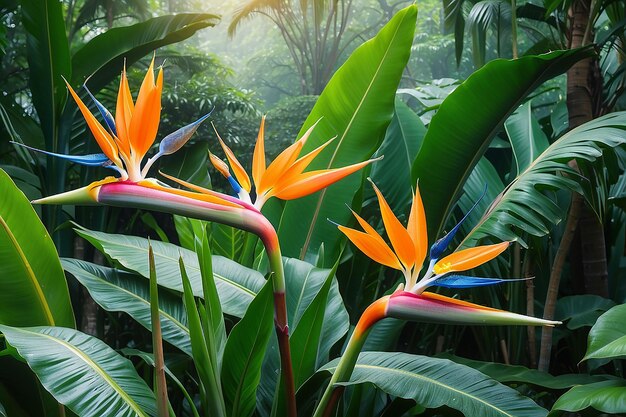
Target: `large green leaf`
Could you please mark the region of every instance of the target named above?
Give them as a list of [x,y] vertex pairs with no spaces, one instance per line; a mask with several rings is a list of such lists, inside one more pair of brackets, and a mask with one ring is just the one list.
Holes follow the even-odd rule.
[[27,33],[27,49],[29,73],[29,81],[32,98],[44,134],[47,150],[57,151],[57,126],[66,98],[65,86],[62,77],[70,79],[71,70],[69,46],[64,24],[62,5],[58,0],[21,0],[21,7],[23,23]]
[[[447,360],[395,352],[363,352],[359,357],[350,381],[341,385],[351,385],[369,382],[391,395],[407,399],[412,399],[426,408],[433,408],[447,406],[460,411],[468,417],[478,416],[485,417],[539,417],[547,415],[547,411],[528,398],[523,396],[518,392],[501,384],[473,369]],[[337,364],[337,359],[321,369],[334,372]]]
[[[320,96],[302,128],[300,135],[319,120],[319,123],[305,145],[303,152],[310,151],[337,135],[335,141],[310,164],[310,170],[336,168],[362,161],[370,157],[380,145],[393,114],[395,92],[408,59],[415,29],[417,7],[413,5],[398,12],[392,19],[374,38],[357,48],[343,65],[336,72]],[[318,253],[321,243],[324,242],[326,266],[332,265],[339,254],[341,238],[338,229],[327,221],[329,217],[340,223],[348,223],[351,214],[344,204],[352,204],[362,187],[362,175],[353,175],[313,195],[285,203],[278,230],[282,248],[286,256],[303,259]]]
[[384,156],[384,159],[373,165],[371,172],[371,178],[384,193],[386,199],[390,206],[399,212],[403,212],[406,205],[410,203],[412,196],[411,190],[415,188],[415,184],[411,181],[411,167],[421,145],[426,129],[420,118],[400,99],[396,99],[394,116],[386,132],[385,139],[376,153],[378,155]]
[[615,381],[607,381],[574,387],[559,398],[555,403],[549,415],[550,417],[560,415],[563,411],[574,412],[584,410],[591,407],[603,413],[616,414],[626,412],[626,381],[621,380]]
[[223,360],[225,365],[221,370],[224,397],[229,415],[245,417],[249,416],[253,413],[256,403],[256,393],[261,377],[261,368],[266,349],[273,329],[273,302],[272,285],[269,281],[252,302],[242,320],[234,327],[229,336],[225,347]]
[[575,374],[566,374],[555,376],[548,373],[518,365],[507,365],[499,363],[485,362],[468,359],[449,354],[442,354],[437,357],[449,359],[456,363],[468,366],[477,370],[501,383],[522,383],[555,390],[561,390],[581,385],[606,381],[609,377],[601,375]]
[[445,99],[430,124],[419,153],[414,162],[412,174],[414,180],[419,179],[428,222],[429,237],[432,241],[441,234],[447,219],[462,190],[465,181],[493,138],[509,115],[514,111],[527,95],[543,82],[564,72],[573,64],[579,60],[590,55],[593,50],[587,49],[557,51],[544,55],[524,57],[516,60],[494,60],[475,72]]
[[[147,329],[151,330],[149,286],[146,280],[133,274],[75,259],[62,259],[62,264],[65,270],[74,276],[89,292],[92,298],[105,310],[125,312]],[[191,348],[186,314],[181,298],[163,290],[159,295],[159,305],[163,338],[186,353],[191,355]]]
[[[213,271],[216,284],[224,313],[235,316],[242,317],[248,305],[259,290],[266,282],[262,274],[256,271],[242,266],[228,259],[218,256],[213,257]],[[140,274],[145,277],[149,277],[148,254],[148,239],[117,234],[109,234],[80,228],[76,232],[123,266]],[[151,241],[155,257],[156,266],[159,272],[158,281],[161,286],[181,292],[183,291],[178,260],[182,256],[192,287],[195,296],[202,297],[202,283],[200,269],[196,253],[172,244],[155,241]]]
[[216,24],[218,17],[211,14],[181,13],[181,14],[156,17],[137,24],[125,27],[113,28],[95,37],[73,54],[72,61],[72,79],[74,84],[81,84],[91,75],[89,84],[92,90],[98,90],[120,74],[124,61],[129,65],[160,47],[181,41],[188,38],[199,30]]
[[548,139],[542,130],[537,120],[532,113],[531,101],[529,100],[518,108],[506,121],[504,126],[511,143],[517,168],[517,174],[525,170],[549,145]]
[[11,345],[15,347],[38,377],[45,388],[55,397],[58,402],[67,406],[78,415],[101,416],[156,416],[155,397],[151,390],[137,374],[131,362],[118,354],[102,341],[72,329],[53,327],[42,327],[20,328],[0,325],[0,330]]
[[549,147],[524,171],[514,179],[498,197],[470,234],[466,236],[463,244],[468,245],[485,236],[492,236],[499,240],[513,240],[521,238],[521,233],[529,233],[536,236],[545,236],[553,225],[559,222],[562,215],[561,211],[554,201],[543,193],[543,190],[568,189],[581,192],[586,189],[580,184],[582,178],[567,165],[568,160],[575,159],[582,163],[586,161],[593,161],[602,155],[603,149],[616,147],[626,143],[626,112],[616,112],[588,122],[567,133]]
[[626,319],[626,304],[622,304],[614,307],[599,317],[589,333],[587,352],[584,358],[585,360],[593,358],[597,359],[606,358],[621,358],[626,356],[626,328],[623,326]]
[[555,319],[561,321],[566,322],[567,328],[572,330],[587,326],[593,326],[601,315],[615,305],[613,301],[596,295],[588,294],[582,294],[580,295],[568,296],[558,299],[555,312]]
[[70,327],[75,325],[67,286],[56,250],[50,237],[29,202],[4,171],[0,170],[0,194],[2,200],[0,207],[0,323],[16,326],[51,325]]

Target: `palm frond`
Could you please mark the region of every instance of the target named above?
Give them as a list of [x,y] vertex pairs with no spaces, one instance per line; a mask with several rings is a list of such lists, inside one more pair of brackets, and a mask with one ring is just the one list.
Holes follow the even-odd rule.
[[[531,165],[513,180],[495,200],[479,222],[462,242],[461,246],[474,245],[480,238],[491,237],[497,240],[521,240],[523,232],[539,237],[548,234],[552,226],[559,223],[564,214],[546,191],[566,189],[581,193],[594,207],[601,207],[606,203],[599,201],[597,188],[604,180],[604,164],[592,164],[603,155],[603,151],[626,144],[626,112],[616,112],[588,122],[565,134],[535,159]],[[574,159],[581,165],[581,174],[569,167],[567,162]]]
[[238,9],[234,14],[228,28],[228,35],[232,37],[235,34],[238,27],[244,20],[251,18],[253,14],[258,13],[269,12],[280,9],[282,5],[287,2],[284,0],[251,0]]

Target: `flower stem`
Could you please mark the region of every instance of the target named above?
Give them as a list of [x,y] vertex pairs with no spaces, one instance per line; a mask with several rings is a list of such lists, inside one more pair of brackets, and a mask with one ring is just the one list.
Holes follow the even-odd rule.
[[390,297],[386,296],[376,300],[363,312],[352,334],[344,352],[316,409],[313,417],[323,417],[330,416],[341,396],[343,392],[343,386],[336,387],[335,384],[349,380],[356,364],[359,354],[373,325],[378,321],[386,316],[387,303]]

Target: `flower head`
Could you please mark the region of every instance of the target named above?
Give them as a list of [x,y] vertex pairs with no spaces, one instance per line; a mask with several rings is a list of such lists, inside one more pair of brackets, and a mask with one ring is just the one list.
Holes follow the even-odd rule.
[[252,182],[247,172],[232,151],[225,143],[216,130],[216,135],[234,174],[234,179],[227,165],[217,157],[211,155],[211,161],[216,169],[230,182],[234,190],[243,201],[250,201],[250,193],[254,184],[256,196],[254,206],[260,209],[269,198],[274,197],[284,200],[296,199],[316,192],[357,171],[376,159],[369,160],[340,168],[319,170],[304,172],[311,163],[335,138],[329,140],[317,148],[302,156],[300,154],[317,123],[308,129],[302,137],[284,150],[268,165],[266,163],[264,137],[265,116],[263,117],[257,138],[252,161]]

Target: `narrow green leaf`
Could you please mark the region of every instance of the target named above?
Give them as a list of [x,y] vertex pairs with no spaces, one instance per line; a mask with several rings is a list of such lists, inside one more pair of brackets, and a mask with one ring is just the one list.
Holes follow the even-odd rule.
[[182,257],[179,261],[181,277],[184,291],[183,295],[188,318],[194,363],[201,383],[204,388],[203,406],[211,416],[221,417],[226,416],[224,406],[223,396],[219,380],[215,378],[216,372],[212,367],[212,362],[210,358],[209,348],[205,342],[202,325],[190,283]]
[[228,415],[242,417],[248,417],[254,412],[256,405],[256,393],[261,377],[261,366],[273,327],[273,311],[272,284],[269,280],[250,305],[244,317],[232,330],[227,341],[224,352],[223,366],[221,370],[222,384]]
[[[151,331],[149,285],[146,280],[133,274],[75,259],[62,259],[63,268],[72,275],[87,289],[94,300],[106,311],[122,311],[128,314],[145,328]],[[181,297],[162,290],[159,296],[159,306],[163,338],[189,355],[192,354],[186,314]]]
[[332,269],[328,275],[324,283],[302,315],[297,326],[290,337],[293,370],[296,389],[313,374],[316,368],[318,353],[321,341],[322,327],[324,320],[329,292],[334,275],[336,269]]
[[[248,305],[266,281],[262,274],[257,271],[244,267],[223,257],[213,256],[213,273],[224,313],[238,317],[242,317]],[[147,278],[149,274],[147,258],[148,254],[148,244],[147,239],[117,234],[109,234],[82,228],[75,231],[103,252],[126,268],[137,272]],[[201,273],[197,255],[193,252],[175,245],[161,242],[153,241],[152,245],[154,250],[156,266],[160,272],[158,282],[161,286],[181,292],[183,291],[180,279],[178,259],[182,257],[188,272],[194,295],[199,297],[203,296]]]
[[149,281],[150,305],[150,314],[152,329],[152,337],[153,353],[155,361],[155,390],[157,410],[158,417],[169,417],[167,386],[165,378],[165,367],[162,338],[158,292],[157,276],[152,247],[149,244],[149,261],[150,277]]
[[[395,92],[409,57],[415,28],[417,9],[414,4],[397,13],[374,38],[357,48],[343,65],[336,72],[320,96],[302,128],[300,136],[315,123],[319,123],[305,145],[303,152],[310,151],[336,136],[336,140],[310,164],[309,170],[336,168],[363,161],[371,156],[380,145],[393,114]],[[347,223],[351,215],[344,204],[352,204],[359,199],[358,194],[362,187],[362,175],[353,175],[311,196],[286,202],[278,228],[278,232],[285,257],[314,258],[324,241],[326,266],[330,266],[338,256],[342,240],[340,232],[325,219],[330,217],[340,223]],[[278,217],[275,212],[267,214],[270,218]]]
[[582,411],[588,408],[592,408],[602,413],[617,414],[626,412],[626,381],[622,380],[606,381],[586,385],[576,386],[561,396],[555,403],[549,415],[551,417],[561,415],[563,411],[572,412]]
[[420,179],[420,187],[424,200],[430,239],[434,239],[440,236],[453,207],[460,195],[465,181],[493,138],[509,115],[514,111],[527,95],[543,82],[565,72],[572,65],[579,60],[593,53],[593,49],[585,49],[558,51],[538,56],[529,56],[514,60],[493,60],[475,72],[445,99],[430,124],[419,153],[414,162],[412,172],[414,180]]
[[[437,408],[444,405],[460,411],[467,416],[496,417],[539,417],[547,415],[547,411],[520,393],[495,381],[473,369],[447,360],[394,352],[365,352],[360,354],[350,381],[340,385],[351,385],[370,382],[390,395],[412,400],[427,408]],[[320,369],[333,373],[338,361],[336,360]]]
[[626,320],[626,303],[612,308],[599,317],[589,333],[587,348],[587,352],[583,360],[587,360],[593,358],[597,359],[606,358],[621,358],[626,357],[626,330],[623,325]]
[[19,328],[0,325],[0,330],[11,345],[15,347],[38,377],[42,384],[55,398],[58,402],[65,405],[78,415],[144,417],[156,415],[155,398],[151,390],[137,374],[131,362],[118,354],[102,341],[72,329],[55,327],[41,327]]
[[2,199],[0,206],[0,287],[0,323],[16,326],[51,325],[74,327],[75,323],[66,282],[55,247],[49,235],[29,202],[5,172],[0,169],[0,195]]

